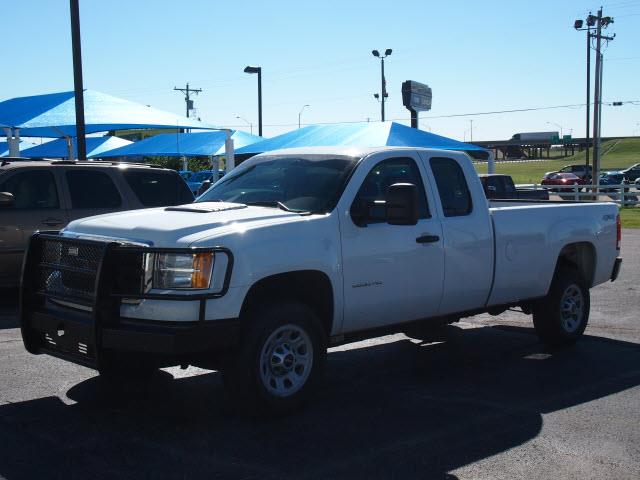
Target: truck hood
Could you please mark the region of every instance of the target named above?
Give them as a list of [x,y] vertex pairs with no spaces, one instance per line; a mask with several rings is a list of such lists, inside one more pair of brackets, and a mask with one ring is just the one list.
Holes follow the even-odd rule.
[[304,217],[297,213],[284,211],[276,208],[221,202],[202,202],[178,206],[136,210],[108,214],[81,219],[71,222],[62,232],[68,236],[82,236],[121,239],[161,247],[186,247],[201,239],[236,232],[240,233],[255,228],[275,224],[303,221]]

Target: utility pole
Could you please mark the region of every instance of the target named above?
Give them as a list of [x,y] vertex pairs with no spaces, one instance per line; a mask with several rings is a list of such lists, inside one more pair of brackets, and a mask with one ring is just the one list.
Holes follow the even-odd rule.
[[602,92],[602,67],[603,61],[601,46],[602,48],[602,40],[609,41],[614,39],[615,35],[611,37],[602,35],[602,29],[613,23],[613,18],[609,17],[602,17],[602,6],[598,11],[596,22],[596,31],[595,35],[596,41],[596,60],[595,73],[593,127],[594,150],[593,153],[593,172],[592,177],[595,182],[599,182],[600,159],[600,144]]
[[[85,118],[84,113],[83,83],[81,45],[79,7],[78,0],[70,0],[71,34],[72,32],[72,49],[74,80],[74,95],[76,123],[77,157],[80,160],[86,160]],[[68,159],[73,161],[73,158]]]
[[473,142],[473,119],[471,119],[470,122],[470,142]]
[[189,114],[190,110],[193,110],[193,100],[191,100],[190,95],[192,93],[198,94],[198,93],[202,92],[202,89],[198,89],[190,88],[188,81],[185,88],[180,88],[174,87],[174,90],[182,92],[185,96],[186,108],[186,117],[189,118]]

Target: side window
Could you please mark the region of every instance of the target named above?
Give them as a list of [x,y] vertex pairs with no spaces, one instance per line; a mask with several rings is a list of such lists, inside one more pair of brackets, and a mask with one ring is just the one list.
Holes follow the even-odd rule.
[[430,163],[436,182],[445,217],[462,216],[472,213],[472,201],[468,186],[461,167],[453,159],[440,157],[435,157],[430,159]]
[[509,177],[503,177],[505,176],[501,177],[501,181],[503,185],[504,192],[507,193],[514,193],[517,191],[513,182]]
[[502,184],[501,186],[498,177],[489,176],[491,177],[486,177],[487,192],[488,191],[492,191],[487,187],[493,187],[493,192],[501,192],[502,188]]
[[395,158],[381,161],[370,171],[359,190],[354,202],[365,202],[371,207],[369,223],[380,223],[385,221],[385,209],[384,202],[388,188],[395,183],[413,183],[418,189],[419,202],[418,206],[419,218],[430,218],[423,182],[416,164],[412,158]]
[[179,176],[166,172],[151,171],[128,171],[124,173],[124,178],[142,204],[147,207],[168,206],[178,205],[193,202],[194,198],[186,183]]
[[110,176],[104,172],[87,170],[70,170],[66,172],[66,177],[68,184],[71,197],[72,208],[80,209],[87,208],[116,208],[120,206],[122,202],[120,195]]
[[59,203],[57,190],[54,177],[51,172],[44,170],[30,170],[15,174],[0,185],[0,191],[12,193],[14,197],[14,208],[21,209],[52,209],[59,208]]

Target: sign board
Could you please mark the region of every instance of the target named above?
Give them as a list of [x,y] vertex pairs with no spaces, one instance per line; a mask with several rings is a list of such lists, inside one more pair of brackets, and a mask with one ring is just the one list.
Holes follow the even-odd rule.
[[563,135],[563,143],[567,144],[572,143],[572,135]]
[[408,80],[402,83],[402,91],[403,105],[410,110],[418,112],[421,111],[427,111],[431,109],[432,99],[432,91],[429,86],[415,81]]

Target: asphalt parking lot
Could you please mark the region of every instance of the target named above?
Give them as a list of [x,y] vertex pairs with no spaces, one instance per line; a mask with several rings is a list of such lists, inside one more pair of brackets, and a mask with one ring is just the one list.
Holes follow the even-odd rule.
[[316,400],[303,411],[289,417],[266,421],[251,421],[233,416],[224,400],[219,374],[194,368],[161,370],[149,385],[115,389],[103,385],[92,371],[50,357],[29,355],[24,351],[17,326],[14,295],[4,299],[0,311],[0,474],[5,479],[42,478],[436,478],[464,479],[487,478],[619,478],[640,478],[640,331],[637,309],[640,298],[640,230],[623,231],[623,269],[619,280],[593,289],[591,322],[583,339],[575,347],[547,352],[535,337],[529,317],[511,312],[495,317],[484,315],[465,320],[425,343],[396,334],[331,350],[326,381]]

